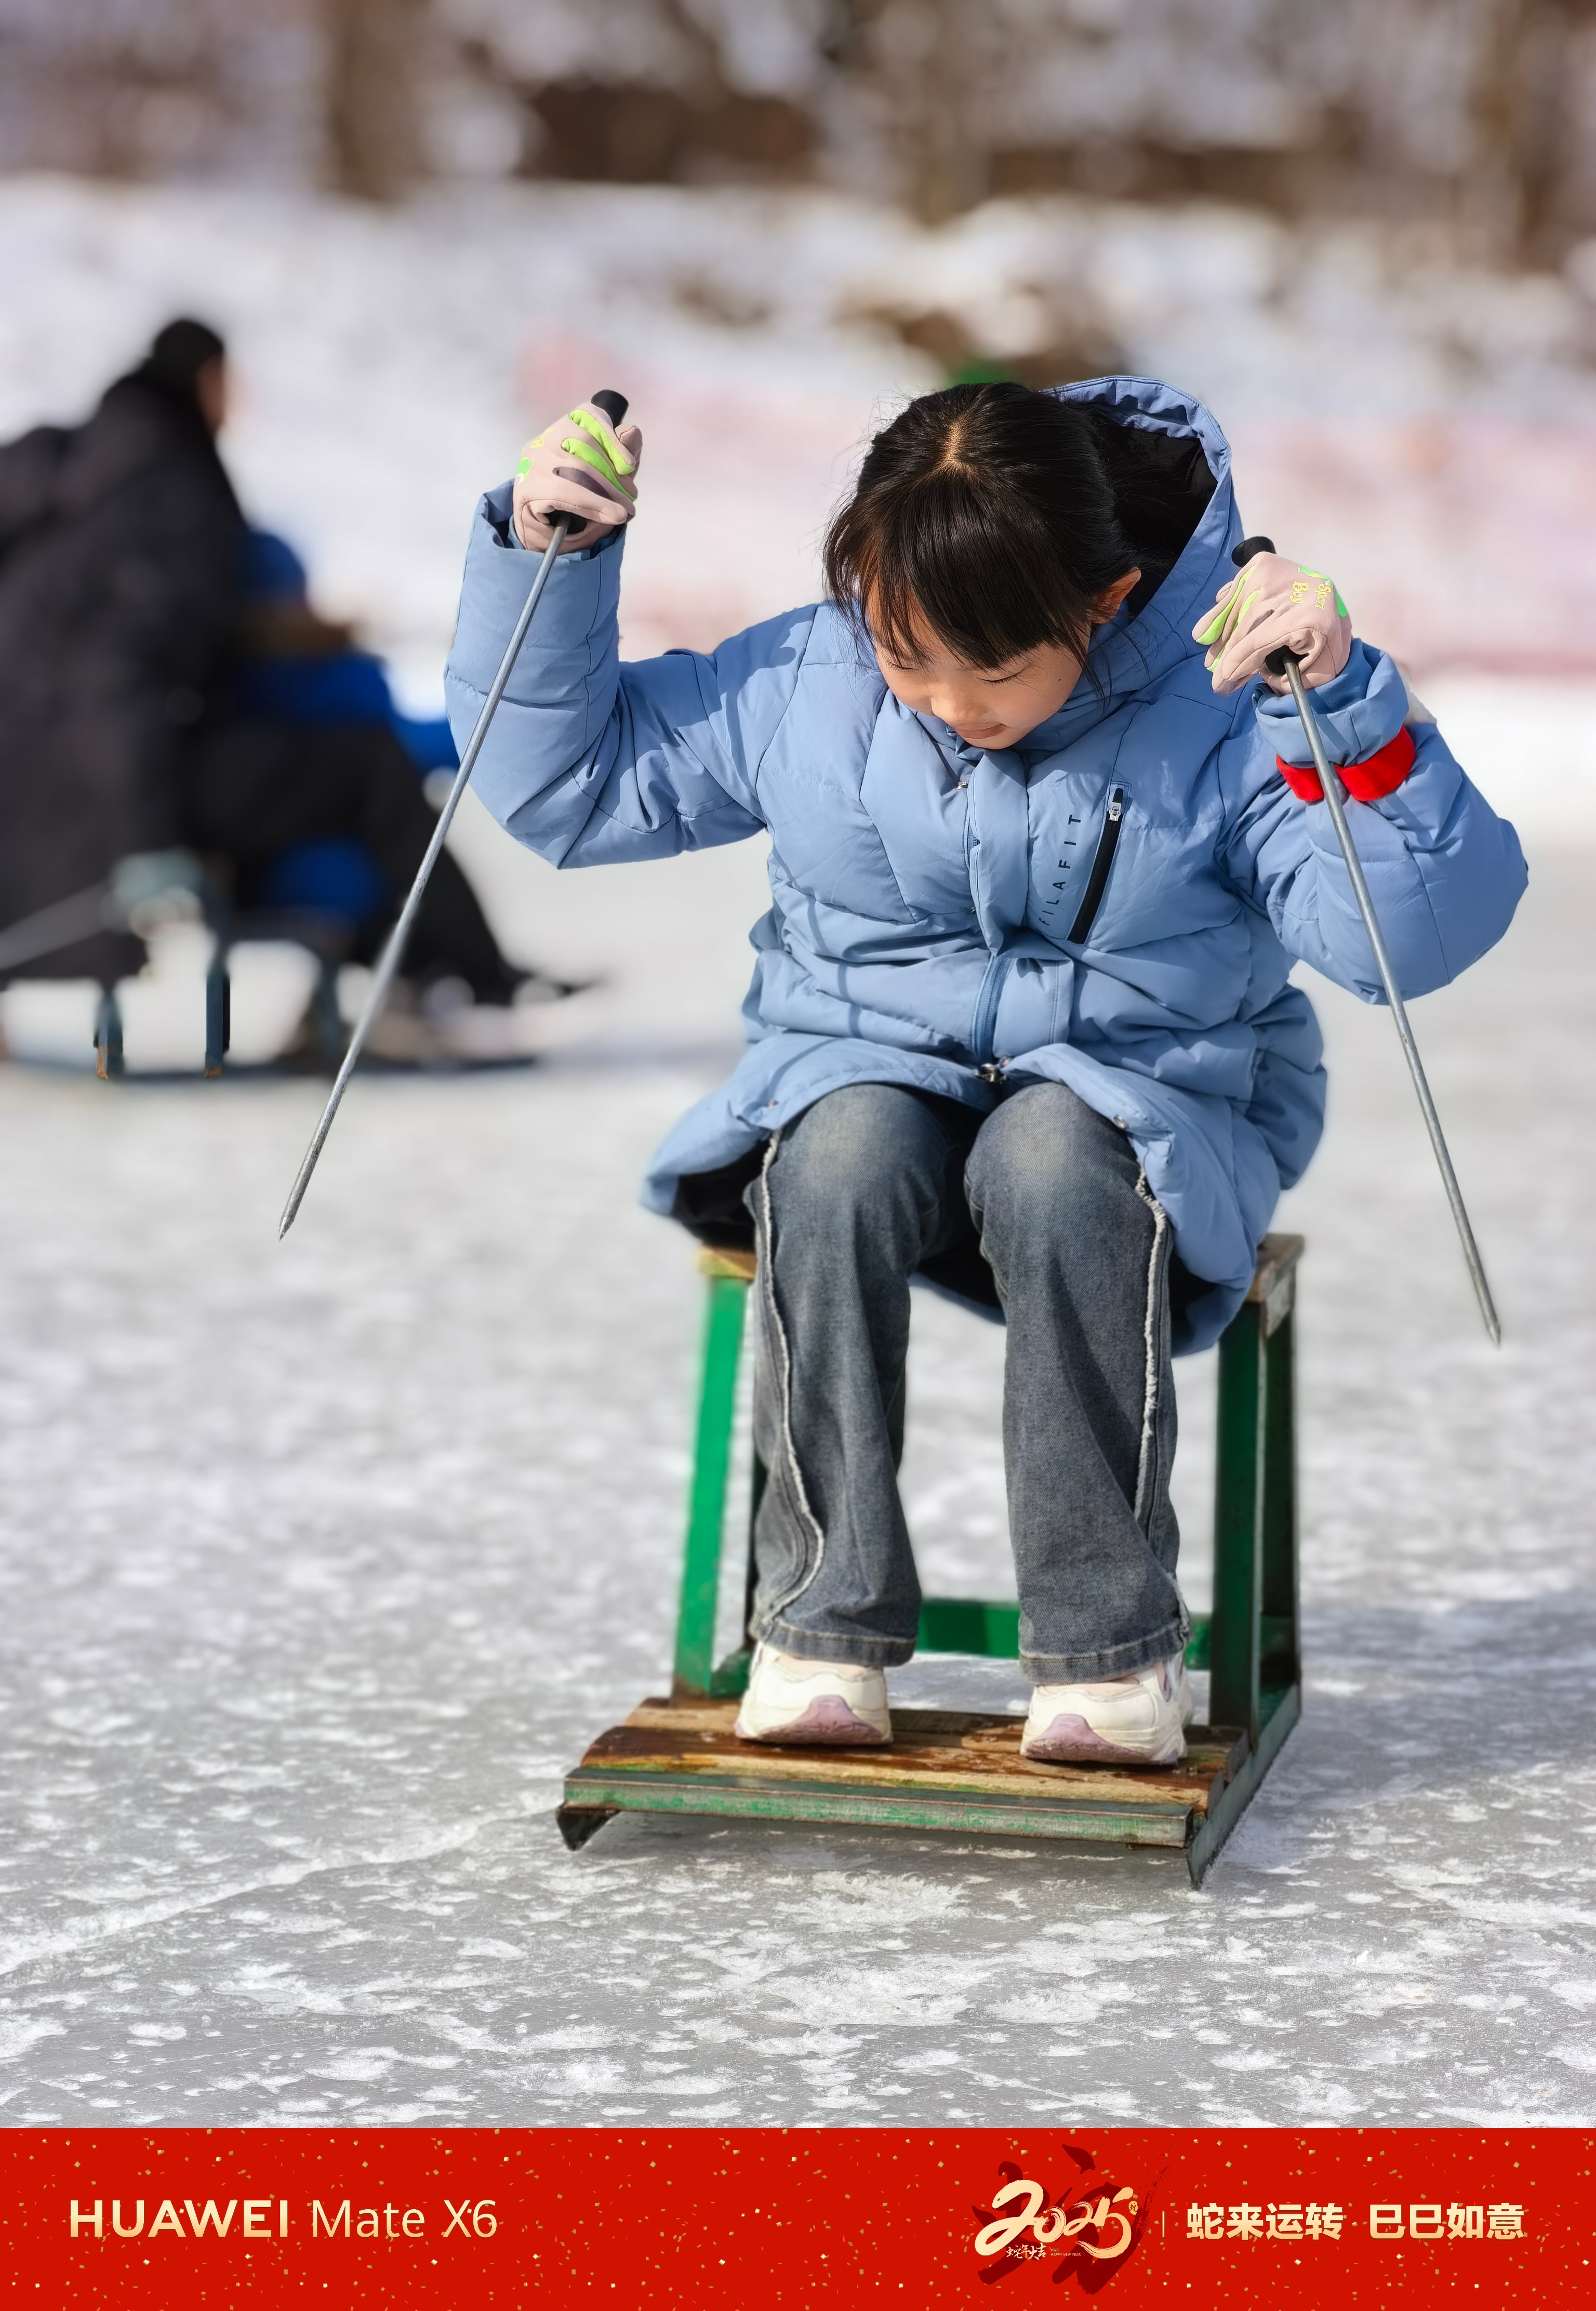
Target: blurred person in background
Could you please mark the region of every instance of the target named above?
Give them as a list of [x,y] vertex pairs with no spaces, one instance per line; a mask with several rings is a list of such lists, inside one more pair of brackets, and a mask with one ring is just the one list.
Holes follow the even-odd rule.
[[[345,924],[344,960],[373,963],[436,824],[423,780],[458,766],[448,721],[408,719],[397,709],[380,660],[359,646],[352,625],[326,618],[310,603],[306,569],[288,541],[262,529],[246,536],[236,642],[183,775],[186,829],[199,850],[226,858],[234,907],[258,919],[317,918]],[[406,972],[367,1047],[386,1059],[507,1058],[524,1050],[522,1006],[573,992],[571,984],[519,968],[503,958],[465,873],[446,849],[438,860],[406,947]],[[290,1054],[315,1056],[315,1030],[308,1016]]]
[[[225,344],[205,323],[185,318],[161,329],[143,362],[112,385],[83,426],[41,426],[0,450],[0,933],[60,904],[67,936],[0,974],[98,979],[106,987],[143,966],[145,948],[109,893],[220,884],[227,904],[245,909],[269,902],[273,875],[290,882],[307,846],[340,846],[345,872],[365,861],[360,905],[348,909],[351,955],[373,954],[430,842],[436,822],[378,665],[310,610],[297,559],[251,535],[215,445],[229,406]],[[517,1045],[517,997],[567,990],[504,958],[458,863],[445,851],[433,873],[411,941],[412,983],[400,996],[388,1037],[392,1057],[508,1056]]]
[[[121,860],[171,859],[183,843],[179,769],[234,625],[244,519],[214,442],[226,405],[222,341],[197,322],[176,322],[160,334],[144,362],[109,387],[92,417],[79,427],[40,426],[0,451],[0,926],[11,926],[105,885]],[[85,933],[29,958],[26,975],[113,981],[143,966],[144,944],[90,903]]]

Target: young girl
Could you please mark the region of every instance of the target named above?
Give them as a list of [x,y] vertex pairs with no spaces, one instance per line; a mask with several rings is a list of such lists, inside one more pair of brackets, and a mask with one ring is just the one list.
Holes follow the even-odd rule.
[[860,1744],[891,1740],[884,1670],[913,1653],[920,1592],[897,1489],[911,1275],[999,1306],[1007,1322],[1004,1444],[1024,1668],[1034,1688],[1022,1747],[1037,1760],[1174,1760],[1190,1714],[1170,1478],[1176,1430],[1170,1356],[1212,1343],[1242,1302],[1278,1195],[1299,1177],[1321,1136],[1325,1082],[1313,1009],[1287,976],[1298,958],[1373,1002],[1380,984],[1294,707],[1264,661],[1282,643],[1300,656],[1405,994],[1443,985],[1503,935],[1526,880],[1517,838],[1470,783],[1389,657],[1356,639],[1331,580],[1273,553],[1233,568],[1240,532],[1225,440],[1204,407],[1166,385],[1113,377],[1041,393],[1001,383],[955,388],[917,399],[876,439],[825,548],[828,599],[757,625],[713,651],[618,663],[616,617],[624,527],[634,515],[641,435],[584,404],[529,444],[516,479],[483,500],[469,551],[449,688],[458,737],[472,727],[559,510],[579,515],[477,765],[475,789],[513,835],[561,867],[645,859],[768,833],[772,907],[754,928],[746,1056],[728,1082],[686,1114],[654,1158],[645,1199],[714,1243],[757,1244],[760,1335],[754,1422],[769,1478],[757,1520],[756,1653],[737,1731],[749,1741]]

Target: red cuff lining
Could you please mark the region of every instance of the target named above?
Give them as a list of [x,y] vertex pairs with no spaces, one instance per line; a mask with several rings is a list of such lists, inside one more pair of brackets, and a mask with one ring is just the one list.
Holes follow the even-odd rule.
[[[1416,745],[1410,730],[1404,725],[1389,743],[1358,763],[1337,766],[1341,781],[1350,798],[1365,803],[1376,801],[1394,791],[1406,779],[1416,757]],[[1324,798],[1317,772],[1287,763],[1277,756],[1277,765],[1292,792],[1304,802],[1319,803]]]

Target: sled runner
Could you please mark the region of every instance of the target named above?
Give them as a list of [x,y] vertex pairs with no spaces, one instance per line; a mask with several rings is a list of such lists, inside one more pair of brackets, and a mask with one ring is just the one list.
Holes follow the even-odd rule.
[[[1286,1234],[1266,1237],[1248,1298],[1220,1340],[1213,1614],[1195,1618],[1187,1664],[1210,1672],[1210,1723],[1188,1728],[1188,1756],[1176,1766],[1042,1765],[1019,1756],[1023,1717],[918,1708],[894,1709],[891,1749],[772,1748],[737,1740],[731,1730],[748,1671],[749,1644],[715,1662],[715,1632],[747,1289],[755,1270],[753,1253],[702,1251],[708,1296],[699,1413],[671,1695],[645,1700],[623,1724],[601,1735],[567,1780],[558,1826],[573,1850],[621,1810],[874,1825],[1161,1848],[1182,1853],[1196,1885],[1245,1808],[1300,1713],[1294,1321],[1295,1275],[1304,1239]],[[1018,1604],[962,1598],[923,1600],[919,1650],[1017,1658]],[[764,1475],[754,1462],[750,1520]]]

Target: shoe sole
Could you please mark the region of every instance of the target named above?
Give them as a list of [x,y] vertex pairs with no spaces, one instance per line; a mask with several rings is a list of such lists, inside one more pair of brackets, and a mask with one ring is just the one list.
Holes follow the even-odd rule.
[[1164,1766],[1181,1761],[1188,1752],[1182,1730],[1178,1730],[1173,1741],[1167,1741],[1159,1751],[1131,1748],[1104,1740],[1083,1717],[1060,1714],[1042,1735],[1021,1742],[1021,1755],[1030,1761],[1042,1763],[1103,1763]]
[[851,1747],[891,1745],[892,1733],[881,1731],[859,1717],[840,1696],[823,1696],[811,1701],[800,1716],[784,1725],[757,1730],[745,1722],[741,1713],[733,1727],[736,1737],[746,1741],[780,1745]]

